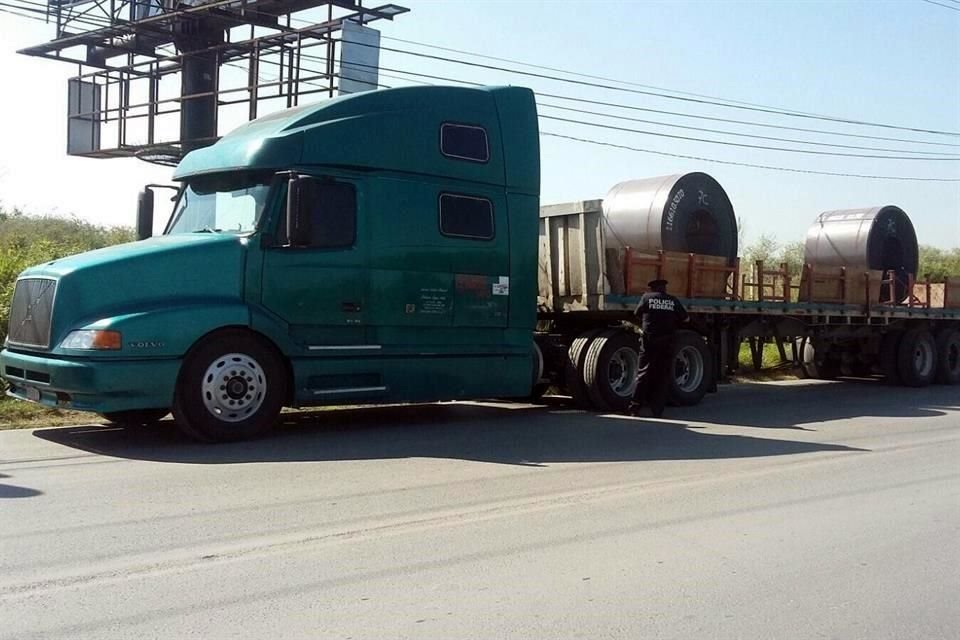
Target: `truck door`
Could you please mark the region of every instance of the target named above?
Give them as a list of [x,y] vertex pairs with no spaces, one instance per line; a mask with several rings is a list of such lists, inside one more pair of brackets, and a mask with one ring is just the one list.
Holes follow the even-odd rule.
[[[367,252],[361,191],[356,182],[338,178],[317,180],[311,218],[311,242],[307,247],[273,247],[265,251],[262,281],[262,304],[289,324],[291,336],[308,350],[320,352],[329,346],[342,345],[362,348],[366,343],[365,317],[368,285]],[[280,237],[285,237],[285,229],[281,229]]]

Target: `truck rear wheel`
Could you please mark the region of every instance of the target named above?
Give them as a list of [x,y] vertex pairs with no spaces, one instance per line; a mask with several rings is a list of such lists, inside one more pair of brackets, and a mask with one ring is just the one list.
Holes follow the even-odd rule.
[[906,331],[899,345],[897,361],[901,380],[904,385],[912,387],[923,387],[932,383],[937,373],[937,345],[932,334],[926,328],[919,327]]
[[960,383],[960,328],[952,328],[948,327],[937,333],[936,340],[938,359],[936,382],[940,384],[956,385]]
[[629,404],[635,391],[639,366],[639,341],[634,334],[621,330],[610,330],[602,333],[592,340],[588,349],[584,364],[584,381],[591,401],[598,409],[612,411],[623,411]]
[[691,406],[699,403],[707,392],[713,386],[714,376],[713,356],[704,339],[696,332],[685,330],[677,333],[674,344],[673,374],[668,391],[668,397],[671,404],[682,406]]
[[591,330],[584,333],[574,339],[568,350],[564,373],[564,386],[573,399],[575,405],[584,409],[591,409],[592,405],[584,378],[584,364],[590,344],[593,340],[603,330]]
[[159,421],[171,412],[167,409],[142,409],[140,410],[132,410],[101,413],[99,415],[109,422],[113,424],[124,426],[142,426],[151,425]]
[[181,369],[174,400],[173,414],[180,429],[193,438],[208,442],[223,442],[247,439],[260,435],[273,426],[286,396],[287,378],[280,356],[271,348],[265,345],[254,335],[241,331],[226,331],[207,338],[188,354]]

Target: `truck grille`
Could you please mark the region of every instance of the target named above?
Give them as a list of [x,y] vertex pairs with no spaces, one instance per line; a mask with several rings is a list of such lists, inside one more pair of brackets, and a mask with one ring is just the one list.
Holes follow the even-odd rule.
[[17,281],[11,306],[8,333],[9,343],[13,345],[45,348],[49,348],[53,304],[57,284],[56,280],[45,278],[24,278]]

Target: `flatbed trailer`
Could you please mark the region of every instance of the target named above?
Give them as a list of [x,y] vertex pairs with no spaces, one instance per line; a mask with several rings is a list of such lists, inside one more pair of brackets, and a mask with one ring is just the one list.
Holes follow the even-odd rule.
[[[960,383],[960,308],[932,308],[911,298],[902,304],[878,304],[878,274],[850,274],[843,285],[861,287],[863,304],[795,300],[809,291],[806,282],[792,283],[785,272],[756,270],[774,276],[760,282],[749,282],[741,272],[739,260],[721,267],[700,264],[697,256],[691,253],[684,279],[670,283],[670,291],[679,297],[691,315],[691,324],[677,339],[675,376],[670,393],[674,404],[695,404],[738,368],[741,343],[749,342],[755,367],[759,368],[764,343],[776,344],[784,361],[793,362],[806,377],[833,378],[842,375],[885,375],[892,383],[921,386],[937,382],[952,384]],[[621,409],[632,392],[638,359],[629,352],[642,346],[632,316],[640,297],[629,283],[632,266],[630,252],[607,248],[601,199],[541,207],[538,334],[536,339],[545,362],[537,393],[553,385],[566,390],[581,406],[606,410]],[[696,295],[701,275],[719,271],[727,281],[721,296],[707,297]],[[635,260],[649,267],[658,262],[648,256]],[[655,272],[660,277],[665,258],[662,251]],[[946,291],[954,291],[959,283],[948,283]]]

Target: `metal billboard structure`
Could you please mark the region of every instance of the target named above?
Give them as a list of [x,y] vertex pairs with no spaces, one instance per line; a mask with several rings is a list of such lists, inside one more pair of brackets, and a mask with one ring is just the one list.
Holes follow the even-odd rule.
[[395,3],[366,8],[361,0],[48,0],[46,15],[57,30],[53,41],[23,49],[19,53],[77,64],[79,72],[68,84],[68,154],[95,158],[136,157],[164,164],[174,164],[187,151],[214,143],[226,127],[256,118],[261,110],[297,106],[305,96],[328,96],[378,88],[379,32],[368,25],[379,20],[389,20],[410,10]]

